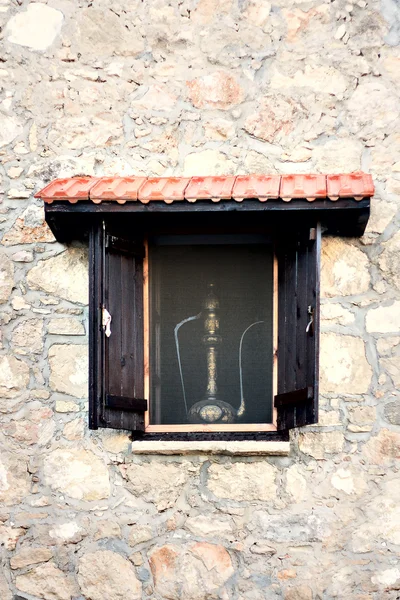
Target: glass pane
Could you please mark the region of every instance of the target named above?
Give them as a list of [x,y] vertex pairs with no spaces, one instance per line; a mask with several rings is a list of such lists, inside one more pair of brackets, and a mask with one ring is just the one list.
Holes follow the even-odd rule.
[[154,424],[223,423],[270,423],[272,418],[273,326],[273,252],[271,244],[263,243],[255,236],[250,244],[249,237],[236,236],[235,243],[215,243],[215,236],[189,237],[186,244],[183,236],[164,236],[149,246],[150,296],[150,408],[150,422]]

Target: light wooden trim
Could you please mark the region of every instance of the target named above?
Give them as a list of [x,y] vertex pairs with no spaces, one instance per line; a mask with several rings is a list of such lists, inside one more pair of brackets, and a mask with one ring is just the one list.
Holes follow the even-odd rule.
[[[261,432],[277,430],[277,409],[273,406],[273,422],[264,424],[204,424],[150,425],[150,410],[145,412],[145,432],[151,433],[182,432],[244,432],[259,431]],[[150,327],[149,316],[150,312],[149,299],[149,264],[148,241],[146,238],[145,243],[145,256],[143,264],[143,274],[144,320],[144,390],[145,396],[150,404]],[[278,359],[277,349],[278,345],[278,260],[274,250],[273,269],[273,385],[272,403],[274,397],[277,393]]]
[[[144,242],[145,250],[145,255],[143,263],[143,312],[144,342],[144,396],[150,403],[150,349],[149,334],[150,330],[149,317],[149,266],[148,241],[146,238]],[[145,413],[145,429],[146,431],[150,421],[150,411],[148,406],[148,409]]]
[[276,425],[270,423],[268,424],[203,424],[187,424],[173,425],[175,424],[167,425],[148,425],[146,428],[146,432],[152,433],[171,432],[235,432],[258,431],[276,431]]
[[277,409],[274,405],[274,398],[277,394],[278,388],[278,260],[274,247],[273,274],[273,392],[272,396],[273,412],[273,423],[276,430],[277,427]]

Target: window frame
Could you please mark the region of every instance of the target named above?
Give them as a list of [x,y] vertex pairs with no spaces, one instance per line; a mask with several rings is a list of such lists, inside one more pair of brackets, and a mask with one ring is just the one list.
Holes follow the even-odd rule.
[[273,250],[273,308],[272,321],[273,337],[272,342],[273,346],[272,367],[272,409],[273,419],[271,423],[221,424],[182,424],[160,425],[150,423],[150,408],[151,404],[150,381],[150,310],[149,271],[149,252],[148,235],[144,237],[145,254],[143,264],[143,286],[144,340],[144,397],[148,399],[148,406],[145,412],[145,434],[186,433],[222,433],[273,432],[277,432],[277,411],[273,401],[277,394],[278,378],[278,357],[277,353],[278,337],[278,265],[274,242],[272,242]]
[[[92,225],[90,239],[91,288],[90,295],[92,302],[90,313],[91,317],[90,336],[90,362],[89,409],[90,415],[89,426],[92,430],[101,427],[110,427],[131,430],[135,439],[158,440],[226,440],[288,440],[288,430],[297,426],[315,423],[317,418],[318,384],[318,341],[316,346],[315,363],[310,385],[303,388],[288,391],[284,385],[280,384],[278,379],[278,393],[273,400],[278,414],[277,427],[268,427],[266,431],[260,431],[260,428],[248,431],[239,431],[237,427],[234,431],[208,431],[205,426],[200,432],[192,431],[158,431],[145,430],[144,411],[139,414],[134,411],[144,408],[142,403],[149,400],[144,393],[142,399],[122,398],[122,403],[113,397],[113,411],[127,411],[120,419],[116,418],[112,424],[99,421],[99,406],[104,405],[105,392],[101,376],[102,364],[99,360],[99,349],[104,343],[104,332],[101,326],[101,318],[93,300],[96,290],[99,286],[99,273],[104,272],[100,262],[92,259],[97,255],[93,248],[93,240],[99,236],[100,223],[106,223],[107,219],[99,219]],[[279,235],[280,245],[285,246],[285,240],[296,239],[299,232],[308,243],[316,243],[318,256],[321,233],[321,229],[316,220],[307,214],[307,218],[292,224],[279,220]],[[316,339],[318,339],[319,285],[316,280],[317,287],[314,310],[315,310]],[[281,312],[282,301],[278,300],[278,317]],[[272,219],[271,227],[276,226],[278,221]],[[142,227],[141,232],[142,238],[146,227]],[[130,242],[122,240],[125,245]]]

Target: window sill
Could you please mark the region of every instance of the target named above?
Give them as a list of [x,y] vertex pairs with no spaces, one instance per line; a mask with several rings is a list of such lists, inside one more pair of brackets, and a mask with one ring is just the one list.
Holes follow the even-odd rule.
[[290,452],[290,442],[276,441],[255,442],[251,441],[187,441],[134,441],[132,444],[132,453],[137,454],[174,455],[203,454],[218,455],[264,456],[262,455],[288,456]]

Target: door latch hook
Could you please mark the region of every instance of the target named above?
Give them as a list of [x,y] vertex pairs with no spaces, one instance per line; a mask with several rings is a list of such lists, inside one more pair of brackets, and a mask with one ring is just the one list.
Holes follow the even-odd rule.
[[111,314],[108,311],[104,306],[102,309],[102,326],[105,333],[106,337],[110,337],[111,335],[111,330],[110,326],[112,318]]

